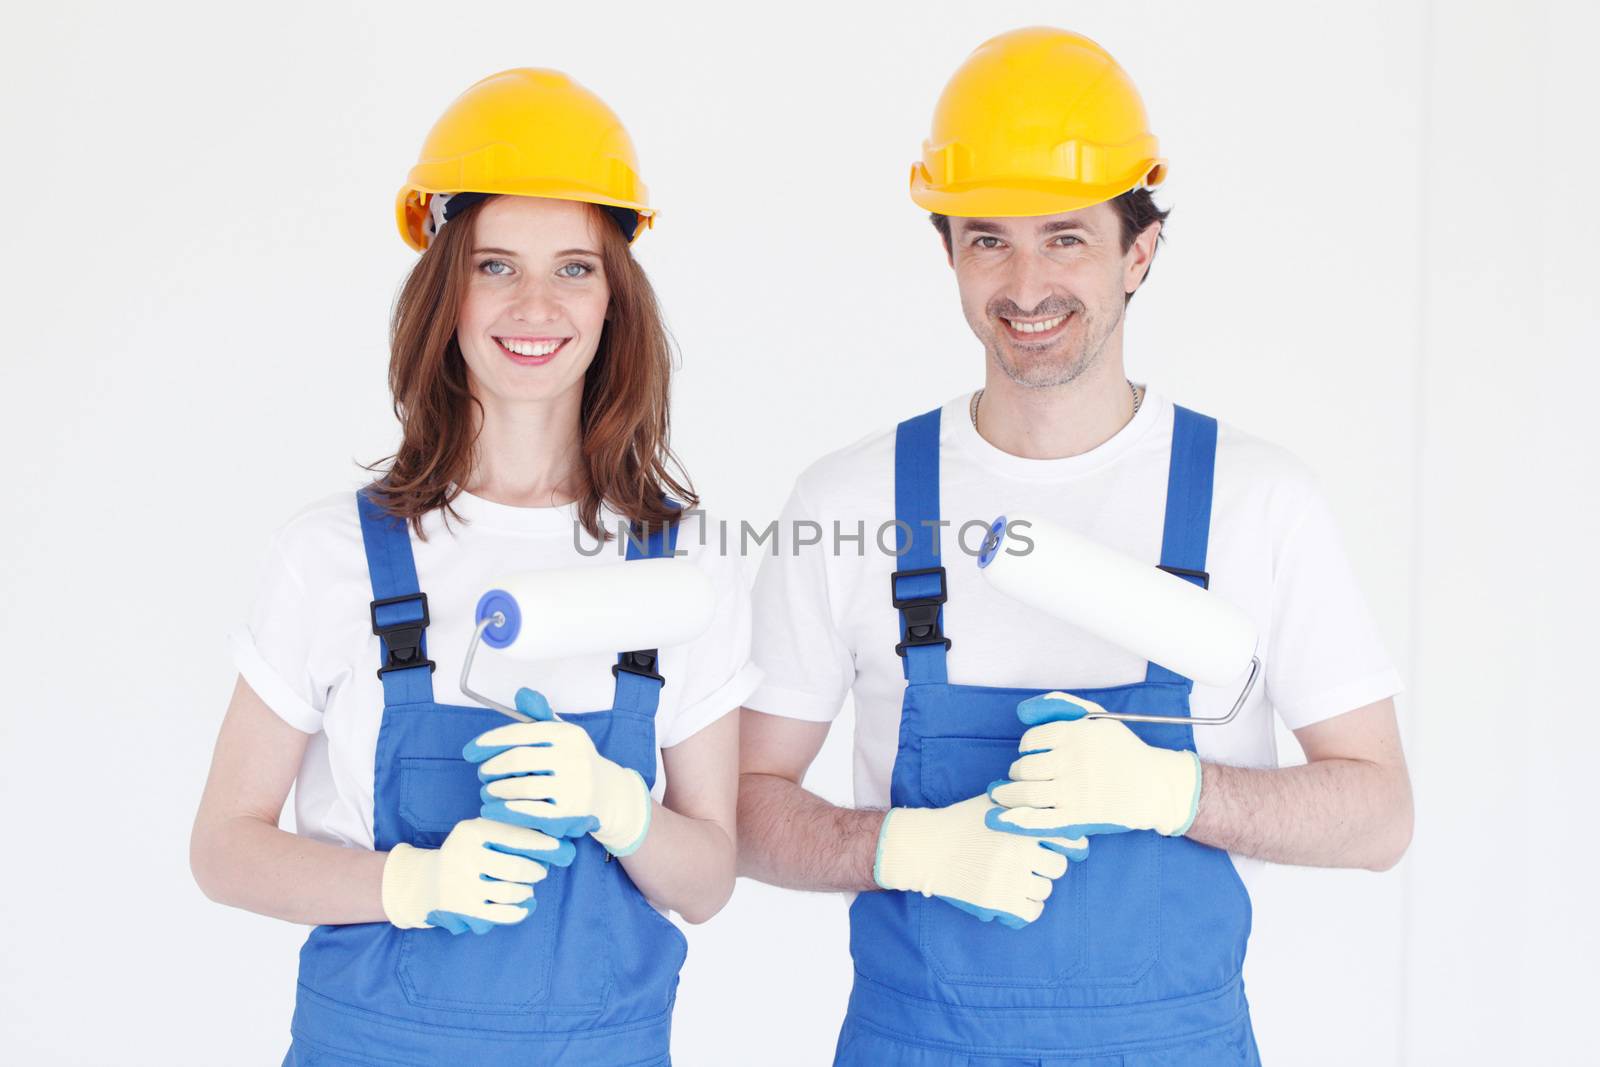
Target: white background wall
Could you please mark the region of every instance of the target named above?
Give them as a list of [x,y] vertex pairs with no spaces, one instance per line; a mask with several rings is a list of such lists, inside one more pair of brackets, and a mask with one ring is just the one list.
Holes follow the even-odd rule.
[[[662,220],[639,245],[684,354],[674,406],[675,443],[711,507],[764,523],[811,458],[977,384],[982,367],[930,228],[905,195],[905,176],[944,78],[982,38],[1022,24],[1066,24],[1103,42],[1138,81],[1172,165],[1169,240],[1131,314],[1127,356],[1132,375],[1295,451],[1321,473],[1365,589],[1410,687],[1401,707],[1418,798],[1417,843],[1390,874],[1279,869],[1259,894],[1248,978],[1263,1055],[1275,1064],[1567,1063],[1587,1059],[1596,951],[1594,801],[1600,706],[1591,685],[1600,530],[1594,193],[1595,9],[1574,3],[924,3],[913,6],[526,4],[29,5],[8,10],[1,50],[0,454],[6,458],[0,660],[7,664],[0,783],[0,1059],[22,1064],[276,1063],[285,1045],[300,929],[208,903],[187,873],[187,832],[233,675],[219,636],[247,607],[266,534],[304,502],[357,481],[396,438],[384,385],[386,313],[411,256],[393,233],[391,198],[434,116],[466,84],[509,65],[560,66],[600,93],[630,125]],[[691,936],[675,1031],[680,1064],[826,1063],[849,985],[843,902],[742,883],[727,911]],[[810,780],[827,797],[848,799],[848,713]]]

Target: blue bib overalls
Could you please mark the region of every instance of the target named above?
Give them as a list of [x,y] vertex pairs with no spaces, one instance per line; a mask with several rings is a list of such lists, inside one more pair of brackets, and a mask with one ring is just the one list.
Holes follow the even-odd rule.
[[[1258,1064],[1241,974],[1250,925],[1250,901],[1227,853],[1190,840],[1137,831],[1093,836],[1088,857],[1059,879],[1040,919],[1019,930],[982,922],[938,899],[902,892],[862,892],[851,907],[851,948],[857,973],[835,1063],[876,1067],[1199,1067]],[[939,410],[900,424],[895,451],[895,514],[912,541],[893,579],[907,683],[891,787],[893,806],[946,806],[977,795],[1006,774],[1024,728],[1015,711],[1019,702],[1044,691],[949,684],[942,624],[945,587],[933,522],[939,519]],[[1201,573],[1206,565],[1217,422],[1179,407],[1175,415],[1161,565]],[[1060,687],[1113,710],[1188,716],[1192,682],[1152,662],[1142,683],[1099,689]],[[1192,727],[1133,723],[1128,726],[1149,745],[1192,751]]]
[[[302,950],[288,1064],[447,1065],[454,1067],[606,1065],[639,1067],[668,1065],[671,1011],[687,944],[679,930],[645,900],[621,866],[585,835],[570,868],[553,868],[535,890],[535,908],[525,920],[479,936],[377,923],[316,927]],[[386,852],[400,842],[436,849],[458,822],[478,816],[481,802],[477,768],[461,757],[466,742],[508,720],[494,710],[436,703],[424,643],[427,615],[406,525],[381,511],[363,492],[357,498],[373,594],[373,621],[385,647],[384,706],[375,759],[374,848]],[[601,754],[638,772],[652,785],[656,768],[655,715],[662,679],[632,651],[618,663],[613,708],[561,716],[587,730]],[[652,531],[643,550],[630,540],[628,559],[671,555],[678,531]]]

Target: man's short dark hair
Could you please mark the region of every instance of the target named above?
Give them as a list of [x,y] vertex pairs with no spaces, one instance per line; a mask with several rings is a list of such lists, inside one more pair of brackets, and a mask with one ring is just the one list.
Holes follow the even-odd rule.
[[[1137,236],[1153,222],[1163,222],[1163,232],[1158,234],[1158,245],[1164,238],[1164,223],[1171,209],[1163,210],[1157,207],[1150,190],[1141,188],[1128,191],[1108,202],[1119,218],[1122,252],[1127,253]],[[930,213],[930,221],[942,238],[948,255],[952,253],[952,239],[950,217],[939,213]],[[1150,266],[1146,271],[1145,280],[1153,266],[1154,250]],[[1130,301],[1133,293],[1125,295],[1125,304]]]

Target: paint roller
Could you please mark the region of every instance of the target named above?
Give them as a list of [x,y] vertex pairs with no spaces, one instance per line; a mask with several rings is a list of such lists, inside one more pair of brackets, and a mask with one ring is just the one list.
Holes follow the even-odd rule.
[[605,652],[652,649],[689,642],[709,628],[716,598],[709,579],[695,564],[682,557],[659,557],[609,564],[578,566],[516,573],[503,579],[481,597],[475,610],[476,628],[463,662],[461,689],[467,696],[518,721],[530,721],[528,715],[469,688],[469,674],[480,643],[519,660],[545,660]]
[[1248,666],[1249,676],[1239,697],[1226,715],[1212,718],[1108,713],[1087,716],[1134,722],[1221,726],[1235,717],[1254,686],[1260,668],[1255,627],[1240,609],[1179,575],[1198,572],[1177,572],[1149,565],[1035,515],[1002,516],[992,524],[977,559],[980,571],[993,588],[1032,608],[1069,623],[1127,651],[1206,685],[1230,685]]

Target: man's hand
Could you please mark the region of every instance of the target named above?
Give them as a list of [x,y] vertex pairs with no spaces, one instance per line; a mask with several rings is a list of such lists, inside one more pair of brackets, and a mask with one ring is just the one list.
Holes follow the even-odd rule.
[[1167,836],[1179,836],[1188,831],[1197,813],[1202,779],[1199,759],[1194,752],[1168,750],[1148,745],[1123,723],[1113,719],[1085,719],[1087,715],[1104,710],[1099,705],[1058,691],[1021,702],[1017,711],[1024,722],[1038,723],[1024,734],[1018,746],[1023,755],[1010,766],[1009,780],[991,785],[988,796],[998,807],[988,811],[987,825],[1016,834],[1074,836],[1151,829]]
[[1066,872],[1069,859],[1083,859],[1089,846],[1083,838],[1051,837],[1032,838],[996,832],[983,824],[989,801],[981,795],[944,808],[893,808],[883,819],[873,877],[881,888],[914,892],[937,897],[986,921],[995,920],[1016,929],[1038,918],[1056,880]]

